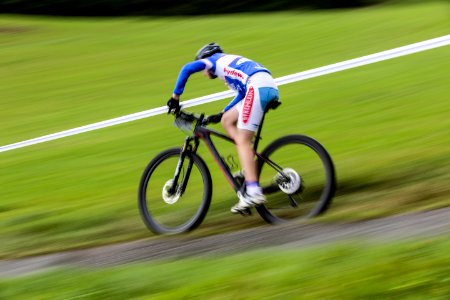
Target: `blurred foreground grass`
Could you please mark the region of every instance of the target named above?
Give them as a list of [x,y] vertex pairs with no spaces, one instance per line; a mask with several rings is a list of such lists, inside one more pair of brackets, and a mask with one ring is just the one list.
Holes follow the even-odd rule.
[[322,245],[298,249],[273,248],[262,251],[256,251],[222,257],[205,256],[180,260],[143,263],[97,270],[69,268],[56,270],[15,279],[0,279],[0,298],[5,299],[191,299],[440,299],[447,299],[450,293],[449,236],[438,238],[425,239],[418,241],[392,242],[382,245],[359,241],[348,241],[330,245]]
[[[69,19],[36,17],[0,16],[0,141],[2,145],[164,105],[171,91],[180,67],[192,58],[198,48],[206,42],[217,41],[228,51],[250,57],[266,65],[277,77],[448,34],[450,22],[445,12],[450,6],[445,2],[431,2],[426,4],[376,6],[364,9],[320,12],[302,12],[186,18]],[[449,206],[450,152],[449,46],[280,87],[283,105],[268,116],[261,147],[282,134],[303,133],[320,140],[330,152],[337,167],[339,190],[330,211],[318,221],[348,221],[445,206]],[[156,117],[0,154],[0,257],[16,257],[151,237],[140,220],[136,204],[137,187],[141,173],[150,159],[163,149],[181,144],[184,136],[171,126],[172,119],[164,114]],[[213,203],[205,222],[192,236],[203,235],[264,224],[260,217],[242,218],[229,215],[229,208],[237,199],[203,147],[200,152],[212,170],[214,186]],[[223,84],[194,76],[189,82],[184,100],[223,90]],[[197,112],[216,113],[226,104],[226,100],[196,107]],[[224,153],[234,153],[234,149],[224,146]]]

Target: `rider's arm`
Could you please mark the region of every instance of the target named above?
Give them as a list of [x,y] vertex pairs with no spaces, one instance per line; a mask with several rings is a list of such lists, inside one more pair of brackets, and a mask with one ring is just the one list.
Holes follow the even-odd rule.
[[224,108],[223,112],[225,112],[232,108],[234,106],[244,98],[244,96],[239,93],[237,93],[237,94],[233,100]]
[[199,61],[194,61],[189,63],[184,66],[183,67],[180,72],[173,93],[174,95],[178,96],[182,94],[184,90],[184,88],[188,79],[191,74],[202,71],[206,68],[206,63],[201,60],[197,60]]

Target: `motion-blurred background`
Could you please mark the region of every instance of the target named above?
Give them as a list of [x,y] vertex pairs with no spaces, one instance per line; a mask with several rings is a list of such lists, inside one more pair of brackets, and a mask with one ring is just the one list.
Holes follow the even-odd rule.
[[[156,1],[134,0],[62,1],[0,0],[0,146],[165,105],[172,92],[180,67],[193,59],[197,50],[208,42],[217,42],[229,53],[235,53],[254,59],[270,69],[274,78],[450,34],[450,5],[448,1],[368,0],[338,1]],[[449,206],[450,178],[450,47],[447,46],[279,87],[283,106],[271,113],[265,125],[263,145],[284,134],[302,133],[315,137],[324,144],[334,159],[338,176],[338,193],[325,216],[307,222],[346,223]],[[447,237],[371,245],[361,242],[333,244],[318,248],[278,252],[262,251],[219,257],[142,264],[101,271],[60,270],[24,278],[0,280],[0,299],[62,299],[77,297],[89,299],[112,298],[216,298],[303,298],[307,299],[400,298],[445,299],[449,294],[449,245]],[[0,153],[0,259],[7,259],[91,247],[139,239],[160,239],[149,232],[141,222],[136,203],[137,189],[141,173],[150,159],[166,148],[181,145],[184,135],[172,126],[173,117],[160,115],[154,117],[28,147]],[[229,208],[237,199],[203,147],[199,152],[210,166],[214,185],[212,205],[204,223],[192,234],[192,238],[266,225],[257,215],[247,218],[229,215]],[[195,75],[189,81],[182,99],[186,100],[225,90],[223,83]],[[192,108],[208,114],[219,112],[229,101],[224,100]],[[223,152],[233,154],[235,149],[223,143]]]

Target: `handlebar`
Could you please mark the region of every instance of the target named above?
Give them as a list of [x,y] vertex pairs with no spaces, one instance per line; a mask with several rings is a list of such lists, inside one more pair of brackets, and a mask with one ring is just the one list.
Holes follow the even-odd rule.
[[207,125],[208,123],[204,113],[198,114],[190,112],[184,110],[180,110],[175,114],[174,114],[176,118],[180,118],[185,120],[188,121],[195,121],[201,123],[201,125]]
[[200,115],[188,112],[181,110],[173,114],[175,117],[174,125],[184,131],[186,131],[192,133],[198,125],[203,126],[209,125],[208,124],[208,123],[204,113],[200,114]]

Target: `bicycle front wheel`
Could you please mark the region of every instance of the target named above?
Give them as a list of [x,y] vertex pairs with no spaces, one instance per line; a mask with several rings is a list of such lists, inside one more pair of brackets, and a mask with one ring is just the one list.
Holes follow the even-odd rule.
[[[175,234],[195,229],[203,220],[206,214],[210,204],[212,192],[211,175],[204,161],[195,153],[187,152],[180,169],[180,174],[178,181],[175,185],[175,190],[171,192],[171,187],[173,186],[174,174],[179,162],[181,150],[176,148],[160,152],[149,164],[142,175],[139,190],[138,205],[143,220],[147,227],[153,232],[157,234]],[[185,181],[185,187],[183,191],[182,184]]]
[[269,223],[280,223],[294,219],[314,217],[324,212],[329,205],[335,192],[336,187],[335,172],[332,160],[325,148],[318,141],[303,135],[289,135],[276,140],[266,147],[258,159],[258,166],[260,174],[260,183],[267,198],[267,203],[256,208],[263,219]]

